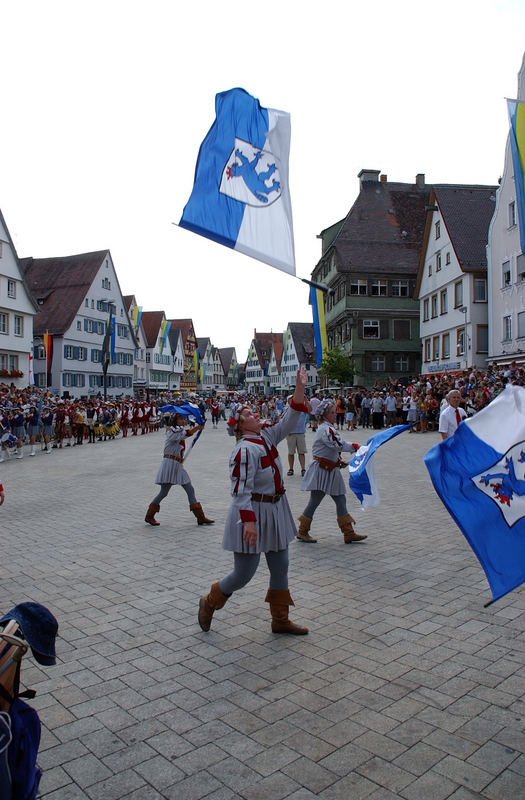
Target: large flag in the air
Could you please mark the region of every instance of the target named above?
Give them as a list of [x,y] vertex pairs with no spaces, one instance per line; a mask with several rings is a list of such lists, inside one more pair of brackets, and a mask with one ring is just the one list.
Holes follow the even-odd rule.
[[289,183],[290,118],[288,113],[262,107],[258,100],[239,87],[215,95],[216,119],[201,145],[197,161],[193,191],[184,209],[179,225],[192,231],[291,274],[295,275],[294,241]]
[[425,456],[424,460],[437,493],[472,548],[486,574],[495,601],[525,581],[525,388],[509,385],[492,402],[473,417],[462,421],[453,435],[432,448]]
[[399,425],[388,428],[373,436],[363,445],[358,449],[348,465],[350,474],[349,485],[361,504],[363,509],[380,505],[380,499],[375,477],[374,454],[380,446],[406,430],[410,429],[411,425]]
[[328,344],[325,317],[324,302],[324,297],[321,289],[311,286],[310,289],[310,301],[312,308],[314,337],[316,349],[316,367],[320,368],[323,358],[324,352],[328,350]]
[[525,103],[514,100],[507,100],[508,110],[511,125],[510,134],[511,147],[514,171],[514,180],[516,193],[518,216],[520,235],[520,243],[522,252],[525,253],[525,180],[524,176],[525,172]]

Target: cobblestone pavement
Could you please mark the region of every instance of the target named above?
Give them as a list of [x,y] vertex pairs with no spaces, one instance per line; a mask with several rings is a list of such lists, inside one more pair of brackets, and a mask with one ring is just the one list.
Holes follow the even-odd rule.
[[[198,800],[360,799],[453,800],[521,798],[525,796],[524,668],[525,591],[517,590],[485,610],[490,591],[478,562],[435,494],[421,458],[439,434],[403,435],[385,446],[375,458],[382,506],[363,513],[349,500],[366,542],[344,546],[330,498],[322,502],[312,528],[318,544],[291,543],[290,587],[296,606],[291,617],[311,630],[305,638],[272,635],[265,595],[268,575],[264,559],[254,580],[215,614],[211,632],[203,634],[196,621],[198,597],[231,568],[231,555],[221,550],[222,525],[229,502],[227,462],[234,441],[221,429],[207,428],[187,462],[200,502],[217,525],[197,527],[181,488],[174,488],[162,505],[158,529],[143,523],[145,510],[156,489],[153,483],[162,450],[163,433],[55,451],[2,464],[0,475],[7,489],[7,503],[0,509],[1,553],[0,593],[2,610],[29,599],[48,605],[60,622],[57,666],[43,669],[26,656],[22,673],[24,684],[38,690],[35,700],[44,728],[39,760],[44,771],[41,787],[44,800]],[[306,504],[297,472],[285,481],[294,517]],[[371,430],[345,434],[347,439],[365,442]]]

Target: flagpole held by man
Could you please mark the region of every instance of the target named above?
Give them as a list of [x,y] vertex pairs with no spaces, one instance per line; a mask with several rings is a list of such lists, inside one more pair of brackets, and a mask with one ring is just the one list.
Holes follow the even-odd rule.
[[[161,502],[167,495],[173,485],[180,485],[186,493],[189,503],[189,508],[196,518],[199,525],[208,525],[213,524],[214,520],[208,518],[203,511],[201,503],[197,501],[194,488],[189,475],[183,465],[185,448],[185,440],[195,434],[199,435],[205,426],[199,409],[189,404],[169,407],[171,415],[168,419],[164,449],[163,458],[156,477],[155,483],[160,485],[160,490],[150,503],[145,516],[145,521],[154,527],[160,524],[155,518],[155,514],[159,512]],[[184,427],[190,415],[198,422],[190,428]],[[166,412],[167,407],[162,407],[158,410]]]
[[214,612],[222,608],[232,594],[246,586],[253,577],[259,565],[261,553],[264,553],[270,574],[269,585],[265,600],[269,603],[272,633],[299,635],[308,634],[307,628],[297,625],[289,619],[289,607],[294,605],[288,585],[289,543],[295,538],[296,529],[285,493],[282,467],[277,446],[297,424],[300,414],[306,412],[304,392],[308,375],[303,366],[297,373],[295,390],[287,410],[275,425],[265,425],[249,406],[242,406],[229,423],[238,440],[229,462],[232,501],[226,522],[222,546],[233,553],[234,564],[232,572],[212,584],[209,593],[200,598],[198,620],[203,631],[209,631]]

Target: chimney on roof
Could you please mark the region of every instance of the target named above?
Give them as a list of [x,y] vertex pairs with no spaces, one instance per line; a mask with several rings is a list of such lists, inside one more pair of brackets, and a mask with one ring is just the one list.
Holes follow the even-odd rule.
[[416,180],[415,178],[416,186],[419,188],[424,188],[425,186],[425,174],[420,173],[416,175]]
[[387,175],[385,174],[381,174],[380,177],[380,182],[387,182]]
[[360,182],[362,188],[363,182],[373,182],[377,183],[380,174],[380,170],[372,170],[362,169],[358,175]]

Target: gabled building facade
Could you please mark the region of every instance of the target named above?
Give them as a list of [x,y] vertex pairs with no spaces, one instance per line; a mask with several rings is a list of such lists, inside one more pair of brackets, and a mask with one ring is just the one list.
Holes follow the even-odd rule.
[[303,366],[306,368],[308,376],[307,389],[312,390],[317,384],[316,354],[313,325],[312,323],[305,323],[289,322],[284,335],[284,348],[281,363],[281,383],[283,390],[288,392],[295,387],[297,369]]
[[197,341],[193,324],[192,319],[170,319],[172,326],[180,330],[181,334],[184,353],[184,368],[180,383],[180,392],[195,392],[197,388],[198,370],[198,365],[196,357]]
[[270,393],[274,394],[282,392],[282,381],[281,377],[282,373],[282,360],[284,348],[284,333],[281,341],[275,341],[272,346],[272,350],[270,358],[268,374],[270,379]]
[[199,392],[210,394],[214,388],[214,369],[213,350],[211,340],[207,337],[197,337],[197,343],[199,358],[199,368],[198,383],[197,387]]
[[3,216],[0,210],[0,382],[13,384],[18,388],[32,384],[33,347],[33,320],[39,309],[29,290],[12,240]]
[[428,203],[429,191],[422,174],[417,175],[414,184],[390,182],[377,170],[363,170],[359,173],[360,193],[346,218],[324,230],[320,235],[322,242],[322,255],[312,274],[312,279],[329,287],[332,291],[325,295],[325,313],[329,349],[339,344],[352,360],[356,368],[354,384],[372,386],[376,379],[385,380],[389,377],[407,379],[420,370],[419,307],[414,295],[425,222],[425,207]]
[[245,370],[245,387],[247,392],[259,394],[268,394],[270,387],[270,380],[269,371],[271,354],[273,345],[283,339],[281,334],[258,332],[255,329],[253,338],[250,344]]
[[224,374],[225,390],[228,391],[235,391],[239,385],[239,365],[236,356],[236,351],[234,347],[229,347],[225,348],[219,348],[218,352]]
[[169,338],[169,333],[165,328],[166,317],[164,311],[142,311],[142,324],[145,332],[146,348],[147,380],[147,389],[150,394],[155,395],[162,391],[170,390],[170,378],[173,371],[172,367],[173,363],[172,354]]
[[168,388],[171,390],[180,391],[180,387],[184,368],[184,350],[181,330],[171,325],[169,331],[169,339],[172,358],[172,371]]
[[431,189],[415,294],[420,304],[420,328],[422,344],[422,373],[427,374],[485,367],[488,353],[487,272],[486,251],[489,225],[494,213],[497,186],[436,185]]
[[[107,371],[105,391],[108,397],[132,396],[133,390],[133,371],[136,342],[109,249],[71,256],[37,259],[30,258],[22,259],[21,263],[25,278],[39,309],[34,321],[34,357],[35,385],[47,387],[57,394],[77,398],[104,394],[103,347],[111,314],[113,330],[110,346],[111,362]],[[44,345],[44,335],[49,336],[50,346],[46,352]]]
[[147,346],[144,328],[142,321],[142,315],[143,309],[138,305],[134,295],[126,295],[123,299],[128,312],[128,316],[133,329],[136,340],[136,345],[134,361],[133,386],[134,393],[136,397],[140,397],[144,395],[148,386],[148,365],[146,360]]
[[214,391],[224,391],[226,388],[226,384],[225,375],[218,347],[212,346],[213,379],[213,383]]
[[[520,233],[514,171],[509,137],[507,141],[503,174],[497,194],[495,212],[489,229],[488,240],[489,336],[488,358],[489,362],[504,365],[514,361],[523,368],[525,362],[525,254],[522,250],[520,242]],[[525,103],[525,55],[518,76],[518,100]]]

